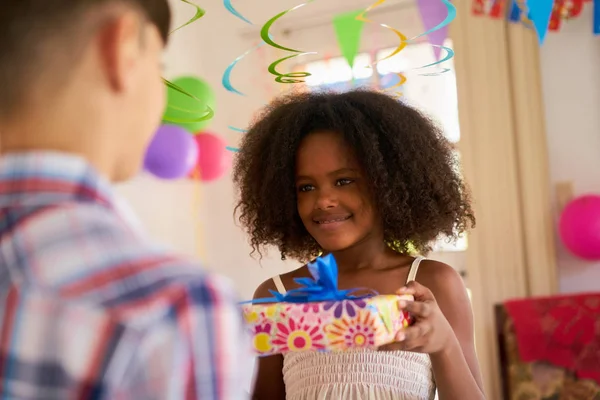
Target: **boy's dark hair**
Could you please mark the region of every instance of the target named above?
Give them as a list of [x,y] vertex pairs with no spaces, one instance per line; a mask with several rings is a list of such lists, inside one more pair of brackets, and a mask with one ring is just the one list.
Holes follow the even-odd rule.
[[407,253],[412,250],[427,252],[432,242],[442,234],[454,240],[461,233],[474,226],[475,221],[467,189],[460,175],[457,158],[452,146],[435,124],[417,110],[383,93],[366,90],[355,90],[341,94],[320,92],[287,95],[276,100],[267,108],[244,136],[234,167],[234,182],[238,185],[239,195],[236,212],[250,236],[250,242],[254,250],[260,252],[262,246],[273,245],[278,247],[283,257],[288,256],[305,261],[319,254],[320,248],[304,227],[297,211],[295,181],[295,159],[298,146],[304,137],[314,131],[325,130],[339,132],[353,149],[370,185],[374,205],[383,219],[385,241],[398,252]]
[[[76,60],[84,47],[83,43],[96,28],[95,24],[89,24],[85,17],[89,14],[97,15],[103,6],[123,4],[132,6],[140,10],[150,23],[156,25],[165,41],[169,32],[171,16],[168,0],[1,0],[0,13],[0,117],[8,115],[23,99],[29,81],[41,71],[50,59],[63,57],[68,68],[62,69],[63,77],[55,77],[59,81],[69,74],[68,63]],[[51,51],[47,49],[47,44],[54,40],[56,48]]]

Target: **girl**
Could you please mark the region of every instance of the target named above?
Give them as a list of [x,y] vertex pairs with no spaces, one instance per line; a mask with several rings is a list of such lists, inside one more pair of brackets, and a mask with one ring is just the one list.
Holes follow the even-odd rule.
[[[410,255],[414,252],[427,253],[433,240],[443,236],[453,239],[475,224],[467,190],[460,176],[456,157],[450,144],[432,122],[414,109],[382,93],[359,90],[340,94],[318,92],[288,95],[270,105],[245,136],[234,169],[234,181],[238,185],[240,197],[236,210],[249,235],[254,250],[260,252],[264,246],[277,245],[283,258],[290,257],[305,262],[324,252],[333,254],[338,264],[340,289],[368,287],[382,294],[414,294],[415,301],[401,305],[416,318],[415,324],[397,335],[396,342],[378,351],[357,350],[339,353],[299,353],[266,357],[259,360],[254,400],[303,399],[364,400],[433,399],[436,389],[441,400],[484,399],[480,372],[474,349],[472,313],[466,290],[458,273],[448,265]],[[282,292],[297,287],[293,278],[311,276],[304,267],[264,282],[256,291],[255,297],[270,297],[269,288]]]

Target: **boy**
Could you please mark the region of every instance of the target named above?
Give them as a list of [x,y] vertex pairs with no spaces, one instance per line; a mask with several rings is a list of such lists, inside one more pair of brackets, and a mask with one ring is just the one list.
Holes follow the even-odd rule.
[[159,123],[164,105],[164,88],[161,79],[161,54],[169,31],[170,13],[167,0],[3,0],[0,12],[0,238],[0,395],[12,399],[241,399],[252,361],[232,289],[222,278],[203,273],[198,266],[169,253],[138,236],[119,214],[116,200],[108,181],[125,181],[139,170],[146,146]]

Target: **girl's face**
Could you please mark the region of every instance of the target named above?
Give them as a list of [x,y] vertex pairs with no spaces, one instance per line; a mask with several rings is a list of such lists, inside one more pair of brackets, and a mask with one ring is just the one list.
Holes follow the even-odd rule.
[[303,223],[309,233],[325,251],[332,252],[347,249],[382,231],[376,223],[375,214],[369,193],[368,184],[363,178],[361,169],[351,149],[344,141],[340,134],[328,131],[319,131],[310,134],[301,142],[296,157],[296,172],[297,209]]

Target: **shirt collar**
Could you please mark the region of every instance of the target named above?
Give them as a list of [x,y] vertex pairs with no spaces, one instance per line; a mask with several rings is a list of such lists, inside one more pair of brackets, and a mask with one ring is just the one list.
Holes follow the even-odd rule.
[[26,153],[12,153],[0,156],[0,208],[15,206],[44,206],[68,202],[76,202],[95,203],[110,208],[114,208],[115,198],[109,182],[97,172],[84,158],[69,154],[48,152],[28,152]]

